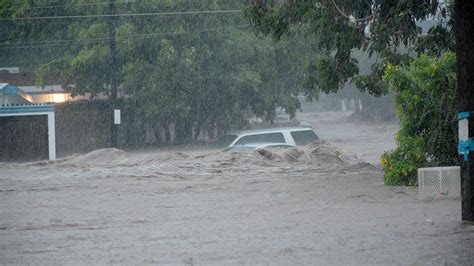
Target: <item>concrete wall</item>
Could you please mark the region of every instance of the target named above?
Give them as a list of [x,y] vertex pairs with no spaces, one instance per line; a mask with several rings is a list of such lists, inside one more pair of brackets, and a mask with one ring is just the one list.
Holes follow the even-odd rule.
[[[58,159],[76,153],[85,153],[94,150],[111,146],[111,131],[113,119],[113,109],[109,101],[94,101],[67,103],[55,105],[56,149]],[[47,127],[47,116],[28,116],[26,117],[0,117],[0,161],[24,161],[48,159]],[[139,115],[133,112],[133,108],[126,108],[124,104],[118,103],[122,116],[122,124],[118,126],[118,148],[128,149],[148,146],[157,140],[150,141],[149,135],[154,134],[151,128],[144,123]]]

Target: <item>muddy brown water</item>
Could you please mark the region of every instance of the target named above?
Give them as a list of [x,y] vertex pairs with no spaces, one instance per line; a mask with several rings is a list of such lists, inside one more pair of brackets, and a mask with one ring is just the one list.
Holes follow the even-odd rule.
[[295,150],[273,150],[244,154],[225,154],[211,150],[126,152],[116,149],[104,149],[51,162],[14,164],[0,163],[0,264],[7,264],[205,264],[265,264],[376,265],[384,264],[407,265],[444,264],[471,265],[474,260],[474,226],[460,223],[460,202],[455,200],[418,201],[416,188],[386,187],[377,161],[384,148],[393,145],[393,137],[387,136],[395,132],[397,125],[360,124],[347,121],[347,113],[307,114],[323,141]]

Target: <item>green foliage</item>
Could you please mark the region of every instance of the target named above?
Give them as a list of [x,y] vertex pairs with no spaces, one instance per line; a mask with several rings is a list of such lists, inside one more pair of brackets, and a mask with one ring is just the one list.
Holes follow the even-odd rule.
[[[389,0],[368,0],[312,1],[308,0],[296,1],[280,1],[252,0],[243,10],[243,15],[256,30],[266,35],[271,35],[275,40],[279,40],[286,34],[291,35],[292,30],[296,27],[304,31],[315,39],[315,48],[324,57],[308,63],[305,68],[305,78],[303,86],[306,94],[312,97],[320,91],[337,91],[343,87],[347,81],[354,81],[357,87],[374,95],[382,95],[388,92],[386,87],[381,79],[387,63],[397,65],[411,60],[405,49],[417,44],[416,51],[437,53],[452,48],[452,42],[449,42],[451,30],[441,25],[442,21],[429,32],[427,36],[421,37],[422,28],[419,23],[432,16],[447,18],[449,13],[446,7],[436,1],[427,1],[409,0],[405,1]],[[370,56],[376,55],[379,59],[372,63],[371,72],[363,74],[359,73],[356,60],[352,57],[357,50],[362,50]]]
[[397,148],[393,151],[388,151],[383,154],[381,162],[384,172],[384,181],[386,185],[403,185],[412,186],[417,185],[417,169],[426,166],[428,162],[425,151],[422,149],[425,145],[424,138],[418,136],[414,137],[406,137],[399,135],[397,137]]
[[[96,18],[92,19],[24,20],[5,21],[5,26],[0,29],[7,37],[18,38],[14,40],[4,40],[0,45],[17,46],[14,42],[30,42],[47,41],[44,46],[33,45],[31,49],[9,49],[1,58],[3,62],[12,62],[23,69],[26,64],[36,72],[38,85],[43,86],[59,81],[73,94],[89,93],[94,96],[112,95],[111,90],[113,79],[126,94],[126,104],[156,128],[173,124],[177,127],[195,127],[207,130],[211,134],[217,128],[220,133],[236,128],[246,127],[246,118],[254,115],[270,120],[274,118],[276,108],[284,108],[292,116],[300,106],[297,96],[302,89],[300,85],[302,78],[300,66],[315,58],[314,41],[306,39],[301,32],[292,32],[298,39],[280,38],[280,42],[275,43],[268,37],[257,36],[246,28],[238,13],[214,14]],[[196,10],[214,10],[239,9],[245,1],[218,2],[214,1],[113,1],[114,9],[107,4],[82,0],[68,1],[69,5],[57,0],[31,1],[3,1],[0,10],[7,17],[89,15],[122,13],[178,12]],[[35,62],[19,62],[18,58],[35,58]],[[115,62],[113,56],[112,39],[115,39]],[[43,6],[56,6],[53,8],[40,8]],[[64,43],[60,41],[51,43],[56,40],[69,40]],[[13,9],[7,12],[4,8]]]
[[446,25],[437,25],[429,29],[426,35],[421,36],[418,40],[415,46],[416,52],[420,53],[424,53],[435,56],[441,56],[446,50],[450,50],[454,51],[455,47],[455,43],[454,31],[450,30],[453,26],[451,21]]
[[[452,165],[456,163],[456,123],[454,119],[457,110],[455,80],[455,59],[453,53],[446,53],[440,60],[436,57],[453,48],[452,23],[446,26],[443,20],[449,18],[449,7],[437,1],[358,0],[324,1],[278,1],[252,0],[243,12],[244,16],[258,32],[272,36],[277,41],[296,27],[303,30],[315,39],[316,48],[321,55],[305,65],[303,86],[304,92],[311,97],[316,97],[320,91],[326,92],[337,91],[351,81],[362,91],[366,91],[374,95],[383,95],[391,91],[396,94],[396,104],[401,122],[401,128],[397,137],[398,149],[383,156],[386,184],[399,184],[414,185],[417,167],[429,165]],[[353,57],[361,51],[376,57],[368,71],[361,71]],[[441,18],[436,25],[432,25],[425,36],[421,36],[424,20],[433,16]],[[414,60],[417,53],[425,53],[437,56],[434,58],[424,55]]]
[[[67,30],[71,22],[67,20],[57,20],[53,21],[41,20],[8,20],[2,21],[0,29],[0,46],[8,48],[0,49],[0,60],[3,66],[20,66],[23,70],[33,72],[38,65],[47,63],[56,59],[61,55],[70,50],[71,47],[57,43],[51,43],[52,40],[69,38]],[[0,3],[0,18],[7,18],[25,17],[36,16],[63,16],[72,15],[74,11],[62,1],[46,0],[37,1],[27,0],[2,0]],[[31,42],[40,42],[39,48],[33,49]],[[52,5],[61,6],[56,8],[34,8]],[[80,1],[74,1],[79,3]]]
[[384,80],[390,84],[390,90],[396,94],[396,102],[397,110],[400,120],[400,129],[397,136],[398,146],[396,150],[385,154],[382,161],[385,169],[385,182],[390,185],[397,184],[407,184],[412,185],[416,175],[415,168],[426,166],[445,166],[457,164],[457,153],[456,149],[457,137],[457,123],[455,118],[457,113],[456,80],[456,60],[454,53],[446,53],[440,58],[422,55],[409,64],[400,67],[388,64]]
[[[222,132],[246,125],[246,117],[250,114],[272,120],[277,108],[283,108],[292,115],[301,107],[296,96],[302,92],[315,99],[319,93],[336,91],[359,74],[358,63],[352,52],[361,49],[380,56],[366,77],[357,80],[360,87],[377,95],[385,93],[386,87],[380,79],[382,71],[388,63],[397,64],[407,61],[408,56],[397,53],[399,45],[415,43],[421,28],[415,24],[436,11],[436,1],[390,1],[348,0],[336,1],[345,12],[356,17],[371,17],[365,21],[351,21],[340,14],[330,1],[275,1],[253,0],[245,7],[246,1],[110,1],[115,7],[84,0],[67,1],[45,0],[38,1],[22,0],[17,1],[5,0],[0,3],[1,17],[67,16],[118,13],[178,12],[189,10],[219,10],[243,8],[242,14],[256,30],[270,36],[256,36],[242,25],[244,21],[236,14],[191,14],[175,16],[117,17],[87,19],[29,20],[6,20],[0,29],[1,46],[20,46],[15,43],[44,42],[29,49],[2,49],[1,60],[6,64],[29,67],[37,72],[37,82],[41,87],[58,78],[73,94],[112,95],[111,89],[116,83],[127,93],[127,103],[157,127],[165,127],[171,124],[181,127],[189,126]],[[430,47],[428,39],[420,49],[441,51],[445,41]],[[56,8],[31,8],[54,5]],[[445,31],[439,30],[435,33],[442,36]],[[65,44],[55,40],[69,40]]]

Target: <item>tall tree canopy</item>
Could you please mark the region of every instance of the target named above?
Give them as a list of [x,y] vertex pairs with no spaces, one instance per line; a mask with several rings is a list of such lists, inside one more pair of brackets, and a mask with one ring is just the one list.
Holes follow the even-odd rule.
[[[282,107],[292,114],[300,107],[296,97],[301,90],[302,74],[299,67],[313,60],[318,52],[313,49],[314,42],[301,39],[282,38],[281,43],[273,43],[270,38],[254,35],[240,16],[240,10],[246,1],[187,1],[183,0],[167,1],[103,1],[77,0],[68,2],[53,0],[8,0],[1,3],[0,10],[5,27],[1,28],[1,59],[4,64],[26,67],[37,73],[37,82],[41,87],[57,79],[74,94],[90,93],[94,95],[105,93],[114,98],[114,87],[118,86],[128,95],[126,102],[157,127],[173,123],[187,133],[191,125],[210,129],[217,125],[221,131],[245,125],[245,117],[252,114],[269,119],[274,116],[276,108]],[[133,15],[150,13],[156,15]]]
[[[347,80],[354,81],[359,88],[376,95],[386,93],[387,85],[381,81],[386,64],[398,64],[408,58],[407,53],[402,51],[412,46],[416,47],[418,51],[438,51],[452,48],[452,38],[446,37],[450,32],[446,25],[450,10],[446,4],[431,0],[409,0],[405,1],[389,0],[323,0],[319,1],[307,0],[284,1],[270,0],[251,0],[243,12],[246,18],[258,32],[270,35],[277,40],[291,31],[292,27],[303,28],[317,43],[318,52],[323,56],[305,67],[307,79],[305,81],[306,86],[316,91],[335,91],[341,88]],[[377,57],[372,66],[372,70],[369,75],[359,75],[358,63],[351,54],[357,50],[364,50],[368,55]],[[435,18],[438,20],[432,25],[428,26],[430,35],[422,36],[422,21]]]

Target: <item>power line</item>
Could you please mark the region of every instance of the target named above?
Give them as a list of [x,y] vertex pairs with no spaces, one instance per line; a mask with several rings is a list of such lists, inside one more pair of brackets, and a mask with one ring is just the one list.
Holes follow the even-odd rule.
[[[101,38],[95,38],[80,40],[61,40],[43,41],[35,42],[21,43],[22,44],[32,44],[30,45],[20,45],[20,43],[17,43],[20,46],[8,46],[0,47],[0,50],[13,49],[41,48],[47,47],[51,47],[69,45],[76,45],[97,43],[109,40],[115,37],[103,37]],[[137,39],[142,39],[153,38],[161,36],[172,35],[185,35],[195,33],[214,31],[223,27],[216,27],[214,28],[210,28],[200,29],[196,31],[192,32],[160,32],[147,34],[137,35],[132,35],[115,38],[118,40]],[[243,28],[248,26],[248,24],[243,24],[241,25],[234,26],[238,28]],[[40,43],[42,44],[35,44]]]
[[[7,48],[8,46],[21,45],[19,46],[26,45],[46,44],[55,43],[63,43],[68,44],[66,43],[82,42],[99,41],[112,39],[114,37],[101,37],[99,38],[93,38],[78,40],[73,39],[59,40],[40,41],[28,42],[19,42],[7,44],[3,44],[0,48]],[[160,33],[150,33],[148,34],[123,36],[116,39],[124,39],[132,37],[151,36],[153,36],[157,34],[162,34]],[[242,24],[238,25],[234,26],[239,28],[248,26],[248,24]],[[208,28],[211,29],[219,29],[217,28]]]
[[332,2],[334,6],[337,10],[343,17],[347,18],[352,21],[359,22],[364,22],[370,19],[374,16],[374,13],[364,18],[354,18],[353,16],[349,16],[342,11],[336,3],[335,0],[332,0]]
[[[104,2],[90,3],[86,3],[78,4],[72,3],[64,5],[57,5],[41,6],[25,7],[26,10],[32,10],[45,9],[64,8],[68,8],[74,6],[92,6],[105,5],[110,3],[119,4],[126,4],[130,2],[118,1],[114,1],[116,2]],[[16,6],[14,7],[13,7],[5,9],[5,10],[10,11],[22,8],[22,6]]]
[[[4,46],[0,46],[0,48],[17,45],[32,45],[41,44],[56,43],[60,43],[77,42],[82,40],[78,40],[70,39],[68,40],[55,40],[43,41],[25,42],[20,42],[5,44],[2,45]],[[110,39],[107,37],[102,37],[104,38],[99,38],[83,39],[85,40],[89,40],[93,41],[98,40],[105,40]]]
[[170,12],[164,12],[142,13],[134,13],[112,14],[90,15],[82,15],[60,16],[54,16],[32,17],[8,18],[0,18],[0,21],[5,21],[26,20],[32,20],[55,19],[75,19],[98,18],[123,17],[132,17],[137,16],[141,17],[146,16],[163,16],[182,15],[205,14],[215,14],[236,13],[240,13],[240,10],[202,10],[200,11],[192,11]]

